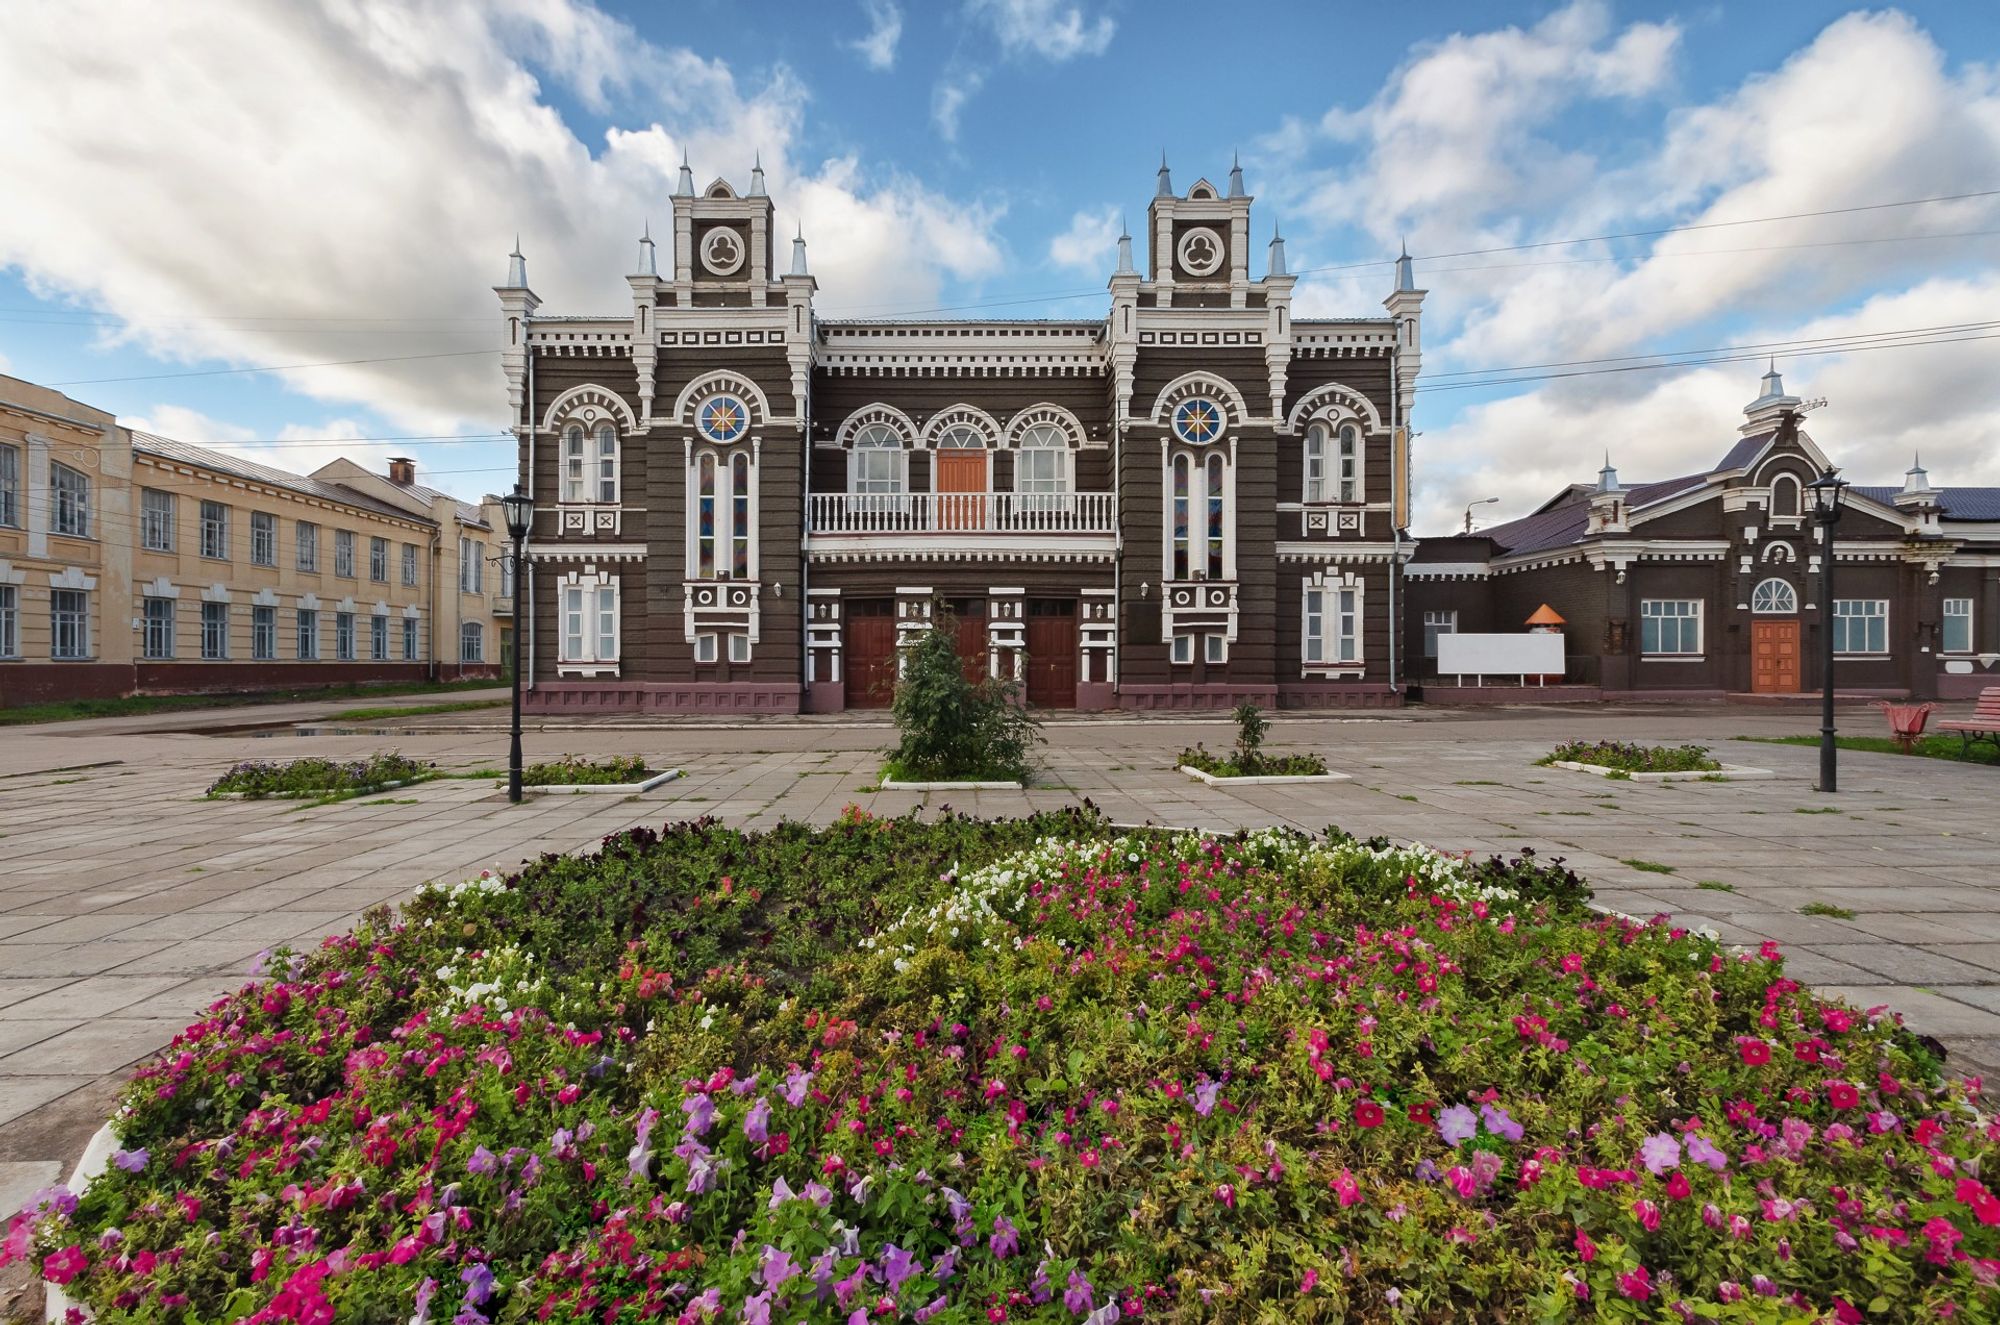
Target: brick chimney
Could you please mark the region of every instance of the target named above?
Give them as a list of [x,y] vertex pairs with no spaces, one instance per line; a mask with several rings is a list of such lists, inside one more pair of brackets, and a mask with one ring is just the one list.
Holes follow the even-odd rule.
[[397,457],[389,460],[388,476],[390,481],[400,486],[412,486],[415,482],[415,464],[413,459]]

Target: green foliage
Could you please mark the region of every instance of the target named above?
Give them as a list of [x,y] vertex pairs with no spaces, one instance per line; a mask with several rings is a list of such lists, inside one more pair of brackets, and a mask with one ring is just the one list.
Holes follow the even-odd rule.
[[[1990,743],[1968,743],[1951,734],[1925,735],[1915,741],[1908,753],[1916,756],[1975,764],[2000,765],[2000,747]],[[1900,743],[1889,737],[1838,735],[1834,741],[1838,749],[1870,753],[1903,754]],[[1732,739],[1747,742],[1818,747],[1822,741],[1819,735],[1791,736],[1739,736]]]
[[1857,913],[1850,908],[1828,903],[1815,902],[1803,905],[1799,909],[1801,914],[1848,920],[1854,919]]
[[1236,764],[1244,768],[1253,768],[1259,765],[1262,742],[1270,724],[1255,703],[1245,702],[1235,708],[1232,715],[1238,727],[1235,749]]
[[891,707],[900,740],[890,757],[902,772],[914,780],[1025,781],[1029,774],[1031,746],[1041,740],[1038,721],[1025,709],[1016,683],[988,678],[975,682],[966,679],[957,649],[955,619],[939,608],[932,627],[907,651]]
[[642,755],[622,755],[596,759],[575,755],[564,755],[558,759],[530,764],[523,769],[523,786],[620,785],[636,783],[653,776]]
[[1642,872],[1665,874],[1673,874],[1676,867],[1641,859],[1625,859],[1620,862],[1629,867]]
[[1270,724],[1257,706],[1247,702],[1235,708],[1232,714],[1239,728],[1233,751],[1226,756],[1207,752],[1203,743],[1184,749],[1177,760],[1177,766],[1192,767],[1216,777],[1320,776],[1329,772],[1324,759],[1315,752],[1274,756],[1263,753],[1262,744]]
[[1689,744],[1680,746],[1645,746],[1627,742],[1571,740],[1563,743],[1535,762],[1544,765],[1565,762],[1588,764],[1624,773],[1687,772],[1711,772],[1720,770],[1723,766],[1710,755],[1706,747]]
[[246,761],[238,763],[213,782],[205,794],[211,798],[234,794],[253,799],[270,797],[287,798],[320,797],[367,793],[391,785],[423,781],[438,776],[437,765],[391,752],[348,761],[337,761],[316,756],[286,762]]

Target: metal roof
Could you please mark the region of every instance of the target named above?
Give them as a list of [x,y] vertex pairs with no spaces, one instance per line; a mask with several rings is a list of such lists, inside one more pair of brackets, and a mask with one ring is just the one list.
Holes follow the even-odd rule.
[[[2000,487],[1959,487],[1938,489],[1941,518],[1947,521],[2000,521]],[[1885,505],[1893,506],[1895,497],[1901,490],[1898,486],[1855,486],[1852,491]]]
[[[1567,490],[1568,499],[1519,519],[1480,531],[1506,553],[1522,553],[1551,550],[1579,542],[1588,527],[1590,489],[1580,485]],[[1701,486],[1707,480],[1705,473],[1634,486],[1626,490],[1627,510],[1634,512]]]
[[344,485],[279,469],[214,450],[135,430],[131,434],[134,450],[182,464],[199,466],[248,480],[414,523],[434,523],[425,517],[365,495]]

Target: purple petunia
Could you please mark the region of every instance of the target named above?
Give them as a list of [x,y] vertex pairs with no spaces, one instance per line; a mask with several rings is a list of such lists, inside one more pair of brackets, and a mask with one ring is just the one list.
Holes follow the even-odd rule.
[[1687,1155],[1694,1162],[1705,1165],[1718,1173],[1728,1164],[1727,1154],[1702,1134],[1696,1134],[1689,1137],[1686,1146]]
[[888,1242],[883,1249],[881,1274],[888,1294],[894,1295],[905,1281],[922,1272],[921,1262],[908,1252]]
[[1489,1103],[1481,1104],[1480,1115],[1490,1133],[1513,1142],[1520,1142],[1524,1135],[1524,1128],[1509,1115],[1505,1108]]
[[1219,1082],[1214,1082],[1203,1076],[1197,1084],[1194,1092],[1195,1102],[1194,1107],[1197,1115],[1205,1118],[1211,1115],[1218,1103],[1221,1086]]
[[763,1248],[758,1274],[767,1289],[775,1291],[800,1273],[800,1268],[785,1251],[767,1244]]
[[495,1277],[489,1267],[482,1263],[475,1263],[461,1271],[460,1277],[466,1286],[466,1303],[477,1306],[483,1305],[490,1299],[495,1282]]
[[469,1173],[478,1176],[491,1176],[498,1172],[500,1165],[500,1160],[495,1154],[482,1144],[475,1147],[473,1154],[467,1159],[466,1168]]
[[1656,1133],[1648,1136],[1640,1147],[1639,1158],[1642,1165],[1653,1175],[1658,1176],[1678,1168],[1682,1156],[1681,1145],[1674,1137],[1665,1133]]
[[768,1290],[745,1299],[741,1319],[744,1325],[770,1325],[772,1292]]
[[801,1107],[805,1102],[814,1074],[810,1071],[794,1070],[787,1075],[784,1085],[780,1090],[781,1097],[791,1107]]
[[438,1287],[437,1281],[433,1278],[426,1277],[416,1291],[413,1314],[410,1319],[410,1325],[427,1325],[430,1305]]
[[1073,1313],[1080,1315],[1090,1312],[1094,1305],[1094,1290],[1087,1278],[1079,1270],[1072,1270],[1069,1274],[1063,1300],[1065,1307]]
[[705,1136],[712,1126],[715,1115],[714,1101],[707,1094],[697,1093],[683,1100],[680,1106],[688,1116],[685,1125],[686,1134],[693,1137]]
[[770,1107],[767,1099],[761,1095],[753,1104],[744,1119],[743,1130],[745,1137],[753,1143],[761,1145],[767,1142],[769,1138]]
[[1018,1231],[1005,1216],[996,1216],[994,1220],[994,1230],[988,1239],[989,1249],[997,1259],[1005,1260],[1017,1253],[1019,1245]]
[[1477,1134],[1478,1116],[1468,1107],[1462,1104],[1454,1104],[1440,1111],[1435,1124],[1440,1136],[1448,1145],[1456,1146],[1470,1140]]
[[649,1146],[650,1135],[660,1116],[658,1111],[649,1106],[642,1110],[637,1121],[635,1142],[628,1153],[627,1159],[630,1176],[636,1180],[648,1177],[653,1154]]
[[113,1153],[112,1160],[117,1167],[127,1173],[137,1173],[143,1171],[149,1161],[149,1151],[144,1148],[129,1150],[122,1149]]

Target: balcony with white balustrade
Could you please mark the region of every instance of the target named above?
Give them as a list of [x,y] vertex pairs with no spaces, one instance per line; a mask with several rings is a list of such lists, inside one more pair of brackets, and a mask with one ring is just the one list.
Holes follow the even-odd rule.
[[1107,492],[1017,493],[1011,492],[818,493],[809,495],[808,550],[822,556],[850,555],[864,550],[906,556],[934,555],[947,556],[1003,555],[1023,548],[1081,555],[1107,555],[1115,549],[1116,517],[1114,495]]

